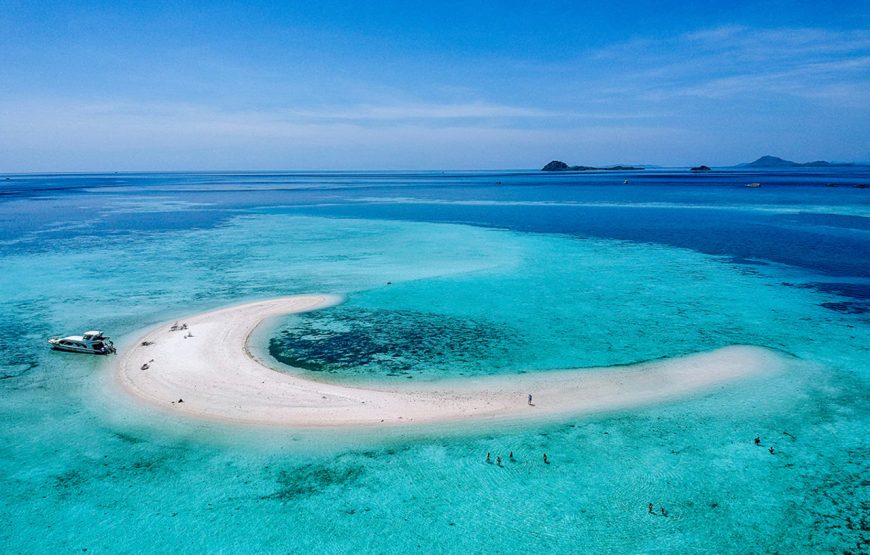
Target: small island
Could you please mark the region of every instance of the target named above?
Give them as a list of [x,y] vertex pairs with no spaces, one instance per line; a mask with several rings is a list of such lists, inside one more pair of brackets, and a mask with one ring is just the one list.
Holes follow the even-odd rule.
[[801,167],[814,168],[843,167],[852,167],[857,164],[851,163],[843,163],[831,162],[820,160],[803,163],[796,162],[769,155],[765,155],[752,162],[740,164],[734,167],[745,168],[797,168]]
[[642,170],[645,168],[639,167],[619,165],[604,167],[578,166],[570,166],[563,161],[553,160],[544,166],[541,171],[631,171]]

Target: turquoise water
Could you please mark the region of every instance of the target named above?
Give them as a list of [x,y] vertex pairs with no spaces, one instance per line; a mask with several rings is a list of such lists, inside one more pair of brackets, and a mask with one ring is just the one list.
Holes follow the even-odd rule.
[[[4,498],[0,542],[9,552],[303,552],[687,552],[866,552],[868,544],[868,368],[870,349],[865,291],[870,268],[866,197],[854,190],[804,187],[771,189],[756,201],[737,196],[746,192],[717,182],[707,191],[661,175],[633,197],[622,188],[529,181],[534,175],[480,176],[255,176],[85,176],[23,183],[0,204],[0,332],[0,477]],[[759,344],[787,353],[786,372],[659,406],[536,425],[480,425],[358,436],[229,430],[194,422],[178,422],[105,396],[106,360],[47,351],[44,337],[98,326],[126,343],[149,325],[233,302],[305,292],[344,293],[344,305],[282,320],[263,346],[310,378],[355,383],[395,383],[628,363],[736,344]],[[518,201],[567,200],[584,206],[517,206]],[[513,451],[517,460],[498,466],[483,459]],[[668,508],[669,517],[647,514],[648,502]],[[496,178],[517,185],[499,192],[489,185]],[[669,212],[650,199],[681,204]]]

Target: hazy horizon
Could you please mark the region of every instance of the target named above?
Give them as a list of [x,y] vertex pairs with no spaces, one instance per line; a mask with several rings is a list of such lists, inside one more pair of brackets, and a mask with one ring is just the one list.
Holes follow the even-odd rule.
[[[208,168],[192,169],[186,168],[164,169],[128,169],[124,170],[104,169],[96,169],[72,171],[34,171],[0,172],[0,176],[77,175],[91,175],[120,174],[125,175],[175,173],[180,174],[189,173],[193,174],[278,173],[294,174],[315,173],[384,173],[443,172],[448,173],[477,172],[481,173],[518,172],[534,172],[541,171],[541,167],[516,168],[438,168],[432,167],[404,168],[274,168]],[[740,167],[743,163],[728,165],[701,162],[697,164],[690,164],[674,166],[646,163],[624,163],[611,165],[630,165],[647,170],[681,170],[702,164],[710,167],[714,170],[743,169],[756,172],[769,170],[776,171],[803,169],[810,171],[828,169],[823,167],[796,167],[744,168]],[[853,164],[860,168],[870,166],[870,162],[858,161],[829,161],[828,162],[844,164]],[[568,160],[569,165],[585,165]],[[798,160],[797,162],[809,162],[817,160]],[[599,166],[602,171],[610,164]],[[581,169],[581,173],[589,173]]]
[[535,169],[554,159],[586,165],[638,164],[681,167],[705,164],[724,168],[769,154],[796,161],[870,162],[870,11],[862,2],[831,7],[809,2],[753,2],[692,6],[670,1],[651,7],[637,1],[616,6],[551,2],[534,7],[514,2],[495,7],[479,2],[440,4],[383,3],[373,7],[331,1],[308,6],[263,2],[248,6],[225,3],[118,5],[111,3],[30,3],[0,0],[0,171],[4,173],[180,171],[431,170]]

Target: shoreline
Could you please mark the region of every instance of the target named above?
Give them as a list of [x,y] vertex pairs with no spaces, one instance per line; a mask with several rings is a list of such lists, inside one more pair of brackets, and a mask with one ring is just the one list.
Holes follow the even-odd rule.
[[[426,425],[461,422],[551,420],[556,417],[606,412],[655,404],[698,393],[713,391],[732,382],[780,369],[783,364],[781,354],[756,346],[729,346],[707,352],[616,367],[573,369],[414,384],[403,387],[384,386],[361,387],[316,381],[277,371],[248,347],[250,338],[263,323],[279,316],[325,308],[342,302],[342,297],[331,295],[301,295],[235,305],[197,314],[185,319],[189,329],[171,332],[169,322],[149,330],[112,364],[111,378],[131,399],[166,413],[211,422],[298,429],[344,429]],[[529,405],[527,395],[532,393],[534,405]]]

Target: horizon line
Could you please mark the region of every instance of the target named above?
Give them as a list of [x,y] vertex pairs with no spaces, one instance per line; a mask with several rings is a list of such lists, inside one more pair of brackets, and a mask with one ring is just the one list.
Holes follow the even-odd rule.
[[[242,174],[246,173],[259,174],[277,173],[282,174],[328,173],[429,173],[440,172],[444,173],[487,172],[491,173],[506,172],[515,173],[574,174],[639,172],[649,170],[691,170],[692,165],[624,164],[609,164],[595,167],[602,169],[580,170],[567,170],[545,171],[540,168],[429,168],[407,169],[371,168],[365,169],[291,168],[251,169],[215,169],[115,170],[49,171],[24,171],[0,172],[0,176],[4,178],[19,176],[128,175],[147,174]],[[712,171],[745,169],[750,170],[819,170],[830,169],[823,166],[791,166],[745,167],[745,163],[730,165],[714,165],[708,166]],[[851,167],[860,168],[870,167],[870,162],[853,161],[855,162],[830,162],[834,167],[845,168]],[[605,168],[622,165],[640,168],[632,170],[610,170]]]

